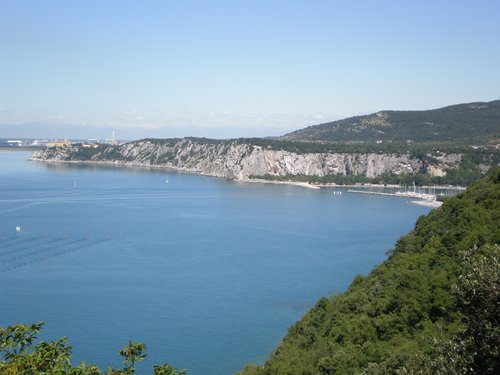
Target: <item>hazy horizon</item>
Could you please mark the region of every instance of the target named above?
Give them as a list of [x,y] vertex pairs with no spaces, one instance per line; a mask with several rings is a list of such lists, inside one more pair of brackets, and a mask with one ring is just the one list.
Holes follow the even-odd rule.
[[488,1],[455,1],[403,3],[388,1],[357,3],[342,1],[256,1],[250,2],[204,1],[169,2],[152,0],[140,2],[112,0],[108,1],[42,2],[30,0],[2,3],[0,14],[0,41],[2,45],[0,64],[0,137],[110,137],[110,129],[115,129],[119,138],[170,137],[194,136],[220,138],[277,136],[301,128],[342,118],[385,110],[421,110],[474,101],[492,101],[500,98],[500,50],[494,47],[500,45],[500,3]]

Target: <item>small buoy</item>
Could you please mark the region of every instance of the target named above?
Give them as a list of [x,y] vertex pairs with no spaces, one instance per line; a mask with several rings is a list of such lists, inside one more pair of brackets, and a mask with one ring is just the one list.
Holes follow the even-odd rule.
[[19,232],[21,231],[21,227],[19,226],[20,225],[16,226],[16,231]]

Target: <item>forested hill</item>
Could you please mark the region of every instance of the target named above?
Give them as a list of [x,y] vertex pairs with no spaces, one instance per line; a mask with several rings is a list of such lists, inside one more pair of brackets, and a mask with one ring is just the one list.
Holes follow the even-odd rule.
[[481,102],[455,105],[433,110],[415,111],[383,111],[368,115],[352,117],[336,121],[308,127],[282,136],[282,140],[305,141],[358,142],[392,141],[397,142],[405,142],[409,140],[416,142],[433,142],[454,141],[467,144],[486,143],[500,138],[500,100],[489,102]]
[[500,169],[493,174],[470,186],[464,194],[446,201],[442,207],[419,219],[413,231],[399,240],[386,261],[365,277],[357,276],[346,292],[329,299],[323,298],[298,322],[290,328],[288,334],[263,367],[249,365],[242,374],[428,374],[500,374],[500,334],[498,308],[500,301]]

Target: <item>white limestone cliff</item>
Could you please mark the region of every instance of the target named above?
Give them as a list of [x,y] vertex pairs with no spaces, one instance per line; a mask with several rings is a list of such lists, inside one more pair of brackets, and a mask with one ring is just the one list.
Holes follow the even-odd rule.
[[337,175],[359,175],[372,178],[385,174],[416,174],[427,168],[434,174],[439,175],[446,173],[446,169],[453,168],[460,160],[459,156],[448,157],[443,165],[430,166],[409,155],[366,153],[298,153],[282,150],[274,150],[257,145],[232,141],[199,141],[192,139],[180,139],[161,141],[142,140],[118,146],[104,146],[94,149],[86,149],[82,146],[73,146],[49,149],[37,152],[33,156],[33,160],[58,161],[77,161],[104,162],[127,165],[142,166],[159,166],[200,173],[206,175],[241,180],[245,180],[255,176],[271,175],[275,176],[298,175],[314,176]]

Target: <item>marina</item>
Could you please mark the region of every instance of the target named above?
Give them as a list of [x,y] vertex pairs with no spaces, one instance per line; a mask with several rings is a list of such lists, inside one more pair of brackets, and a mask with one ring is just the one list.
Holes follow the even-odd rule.
[[434,199],[436,198],[436,195],[422,193],[404,192],[396,192],[392,193],[386,192],[371,191],[367,190],[361,190],[349,189],[348,192],[350,193],[363,194],[372,195],[391,196],[405,198],[415,198],[427,200]]
[[437,200],[437,194],[424,193],[415,191],[405,191],[387,192],[368,190],[363,190],[349,189],[348,192],[350,193],[370,195],[387,196],[402,198],[415,198],[419,200],[410,200],[409,203],[430,207],[435,208],[441,206],[443,202]]

